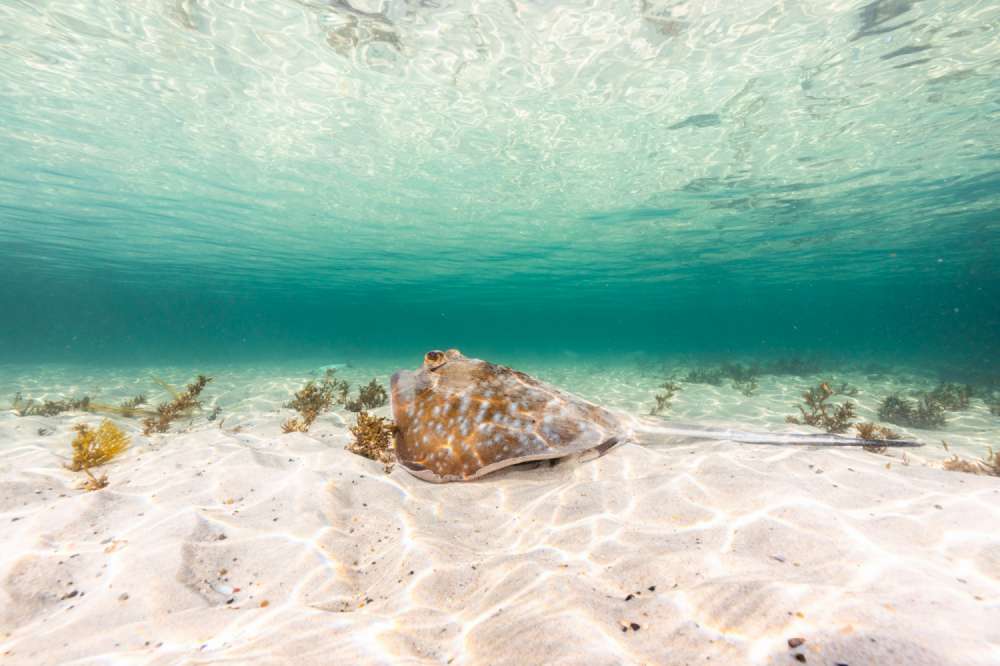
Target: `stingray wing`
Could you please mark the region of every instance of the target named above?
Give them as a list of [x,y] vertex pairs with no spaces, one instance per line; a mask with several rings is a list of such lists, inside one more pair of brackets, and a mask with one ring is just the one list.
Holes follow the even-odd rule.
[[399,462],[412,473],[431,481],[465,480],[479,477],[507,466],[529,461],[561,457],[593,449],[600,451],[623,439],[621,425],[616,417],[598,406],[549,386],[525,374],[500,365],[462,357],[433,370],[400,371],[391,378],[393,413],[397,428],[396,451]]

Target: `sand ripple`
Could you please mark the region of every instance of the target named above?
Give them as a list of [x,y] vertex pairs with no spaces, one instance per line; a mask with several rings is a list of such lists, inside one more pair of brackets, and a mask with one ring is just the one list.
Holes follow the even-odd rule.
[[[96,658],[161,663],[216,661],[307,664],[352,663],[791,663],[791,653],[802,652],[811,663],[994,664],[1000,657],[1000,482],[916,465],[856,451],[781,449],[719,443],[646,448],[630,444],[594,462],[513,469],[476,483],[439,486],[421,482],[398,469],[386,476],[380,466],[343,451],[347,433],[333,418],[308,435],[279,435],[274,414],[237,433],[213,426],[149,439],[139,435],[125,458],[108,469],[112,486],[94,494],[76,490],[77,476],[61,468],[71,418],[44,420],[57,434],[31,437],[41,420],[3,415],[0,430],[20,434],[16,444],[0,451],[0,652],[8,663],[57,663]],[[796,651],[787,646],[788,637],[807,639]]]

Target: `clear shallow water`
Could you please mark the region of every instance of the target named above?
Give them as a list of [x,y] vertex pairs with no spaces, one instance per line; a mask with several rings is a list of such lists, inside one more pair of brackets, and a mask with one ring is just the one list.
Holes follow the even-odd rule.
[[715,3],[711,2],[178,2],[90,3],[4,2],[0,9],[0,359],[8,363],[147,364],[419,357],[429,347],[459,346],[471,354],[508,360],[526,354],[550,359],[608,357],[634,352],[731,357],[817,354],[846,361],[897,360],[995,377],[1000,326],[1000,178],[999,174],[1000,7],[992,2]]
[[[0,618],[7,661],[223,660],[495,662],[497,653],[555,662],[566,646],[606,663],[754,662],[789,660],[788,637],[804,636],[810,663],[995,663],[1000,573],[996,479],[941,471],[947,457],[980,458],[1000,440],[1000,420],[987,403],[1000,398],[1000,5],[994,0],[677,1],[423,0],[0,0],[0,525]],[[666,379],[681,385],[666,418],[753,431],[786,430],[804,391],[822,382],[851,384],[859,419],[874,420],[886,395],[914,397],[946,380],[974,384],[975,397],[932,429],[889,425],[926,446],[901,452],[664,442],[624,446],[588,464],[511,472],[468,484],[430,485],[346,451],[354,415],[339,407],[321,415],[307,433],[282,433],[293,393],[330,363],[355,387],[418,363],[427,349],[451,347],[512,366],[616,410],[648,415]],[[18,416],[8,403],[16,392],[36,401],[83,397],[112,406],[143,392],[151,405],[170,399],[158,378],[180,388],[200,372],[211,375],[202,410],[149,437],[138,418],[112,417],[133,440],[129,452],[108,466],[109,489],[84,493],[70,463],[77,424],[97,425],[105,412]],[[727,380],[715,386],[685,381],[686,373],[725,362],[790,364],[808,359],[801,374],[762,374],[749,398]]]

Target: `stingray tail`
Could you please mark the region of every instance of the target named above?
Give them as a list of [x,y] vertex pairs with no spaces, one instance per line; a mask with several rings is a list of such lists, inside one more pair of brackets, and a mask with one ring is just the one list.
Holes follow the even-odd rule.
[[749,432],[720,428],[706,428],[698,426],[666,425],[641,421],[635,428],[636,434],[662,435],[702,439],[725,440],[746,443],[793,445],[913,447],[923,446],[920,442],[912,440],[893,440],[875,439],[871,440],[841,435],[822,433],[769,433]]

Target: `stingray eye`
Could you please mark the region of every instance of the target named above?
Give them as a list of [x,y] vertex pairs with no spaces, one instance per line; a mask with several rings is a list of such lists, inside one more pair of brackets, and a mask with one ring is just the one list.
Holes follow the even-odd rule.
[[452,348],[447,350],[445,354],[448,359],[459,359],[462,355],[460,351],[456,349]]
[[444,361],[445,356],[444,353],[438,350],[433,350],[426,353],[424,360],[424,364],[430,366],[434,366],[439,364]]

